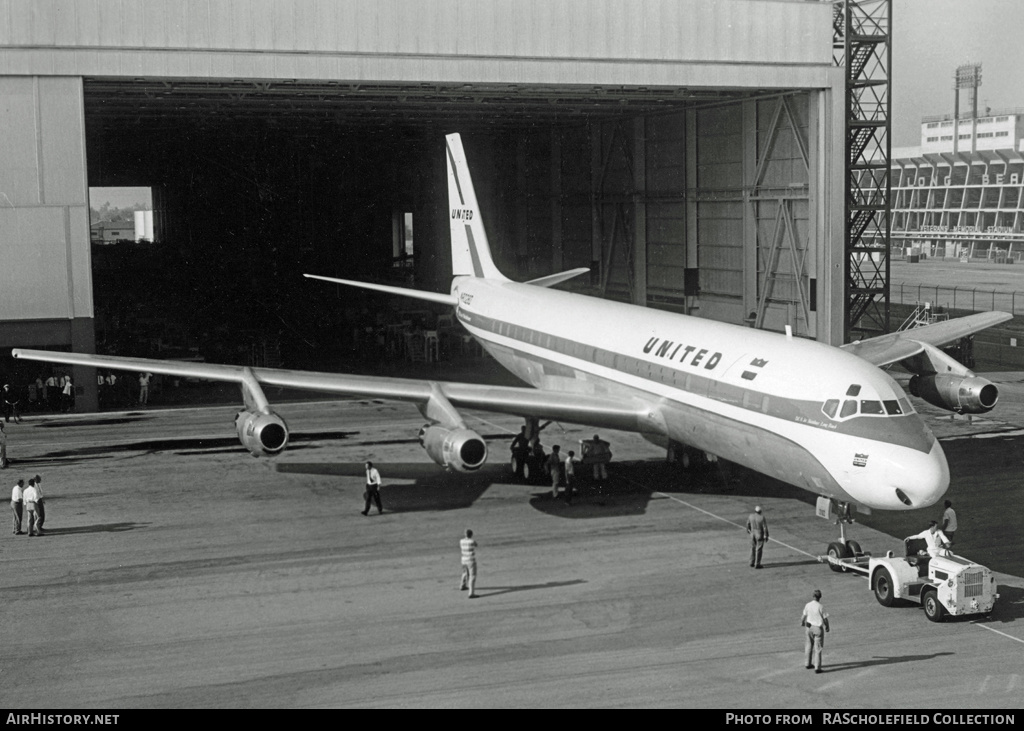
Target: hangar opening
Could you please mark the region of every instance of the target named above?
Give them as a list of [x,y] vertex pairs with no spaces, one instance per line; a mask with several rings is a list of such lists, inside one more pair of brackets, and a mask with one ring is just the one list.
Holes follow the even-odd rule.
[[303,278],[303,272],[381,281],[446,291],[451,277],[442,135],[462,131],[497,262],[508,276],[522,281],[582,265],[592,273],[566,285],[584,293],[736,322],[815,335],[814,256],[809,246],[811,149],[816,133],[808,91],[766,91],[486,86],[379,86],[85,79],[85,122],[90,186],[122,185],[143,179],[157,182],[163,247],[128,245],[93,256],[98,351],[138,355],[182,355],[182,348],[211,360],[269,365],[260,353],[274,349],[288,367],[334,367],[352,360],[353,332],[377,322],[380,313],[403,305]]

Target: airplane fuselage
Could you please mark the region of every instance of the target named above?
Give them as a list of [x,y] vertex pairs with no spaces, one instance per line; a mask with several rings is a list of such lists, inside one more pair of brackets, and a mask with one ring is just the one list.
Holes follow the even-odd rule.
[[942,497],[950,481],[947,463],[937,440],[912,407],[901,387],[885,372],[856,356],[818,342],[513,282],[458,276],[451,285],[458,319],[494,358],[524,381],[539,389],[637,400],[651,406],[644,436],[661,445],[671,441],[695,447],[813,492],[875,508],[900,510],[927,507]]

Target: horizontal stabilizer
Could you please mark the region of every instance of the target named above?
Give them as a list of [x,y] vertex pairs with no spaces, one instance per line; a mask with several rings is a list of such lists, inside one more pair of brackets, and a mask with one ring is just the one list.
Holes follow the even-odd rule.
[[387,293],[419,299],[452,306],[457,305],[457,299],[449,294],[437,293],[379,284],[356,281],[308,274],[304,274],[305,277],[335,283],[379,291]]
[[550,287],[579,275],[590,271],[589,268],[584,267],[570,270],[563,272],[550,275],[525,282],[526,284],[543,287]]

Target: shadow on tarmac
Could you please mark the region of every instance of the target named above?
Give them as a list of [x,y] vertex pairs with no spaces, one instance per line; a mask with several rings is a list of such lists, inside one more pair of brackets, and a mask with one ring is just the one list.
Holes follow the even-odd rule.
[[108,418],[78,419],[58,419],[42,421],[32,425],[38,428],[69,428],[103,426],[114,426],[149,420],[153,419],[152,415],[136,414],[130,414],[120,416],[116,416]]
[[1024,617],[1024,589],[1002,584],[996,589],[1000,595],[989,617],[980,619],[976,616],[965,618],[972,619],[979,624],[1000,623],[1011,623]]
[[944,656],[951,656],[956,654],[952,652],[940,652],[923,655],[911,655],[892,657],[885,657],[875,656],[875,659],[856,662],[839,663],[832,665],[824,665],[822,668],[822,673],[838,672],[871,667],[929,660]]
[[578,579],[567,581],[554,581],[541,584],[501,587],[489,587],[483,590],[479,587],[475,588],[476,593],[479,598],[486,598],[503,594],[525,591],[554,588],[559,588],[588,583],[584,580]]
[[145,527],[150,523],[139,523],[127,522],[125,523],[112,523],[62,528],[45,528],[45,535],[49,536],[72,535],[77,534],[123,532]]

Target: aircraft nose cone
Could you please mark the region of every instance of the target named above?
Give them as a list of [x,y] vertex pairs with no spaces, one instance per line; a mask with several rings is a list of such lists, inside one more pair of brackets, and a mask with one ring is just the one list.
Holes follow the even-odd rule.
[[886,472],[887,481],[900,505],[896,508],[911,509],[927,507],[936,503],[945,493],[949,484],[949,469],[944,453],[936,440],[930,452],[925,453],[909,449],[902,449],[888,460]]

